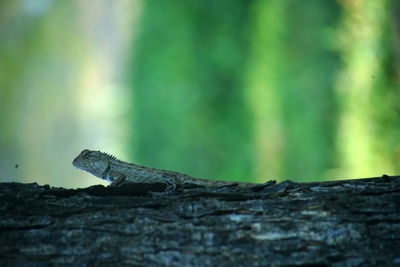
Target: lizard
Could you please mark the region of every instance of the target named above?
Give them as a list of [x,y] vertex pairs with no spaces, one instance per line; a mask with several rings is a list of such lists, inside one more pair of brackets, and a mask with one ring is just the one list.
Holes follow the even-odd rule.
[[183,186],[189,184],[193,184],[198,186],[211,187],[237,186],[242,187],[250,187],[254,186],[267,185],[269,182],[265,184],[238,182],[197,178],[182,173],[160,169],[151,168],[123,161],[107,153],[85,149],[73,160],[72,165],[76,168],[83,170],[111,183],[109,186],[118,186],[125,183],[166,183],[168,187],[176,188],[176,186]]

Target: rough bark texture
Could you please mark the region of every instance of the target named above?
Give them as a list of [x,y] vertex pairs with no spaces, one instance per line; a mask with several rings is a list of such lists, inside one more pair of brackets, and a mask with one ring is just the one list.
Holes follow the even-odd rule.
[[271,185],[255,190],[230,187],[220,188],[202,188],[180,189],[176,192],[160,193],[147,193],[164,190],[163,184],[138,184],[115,188],[96,186],[83,189],[71,190],[34,184],[0,183],[0,266],[70,265],[77,266],[95,265],[198,266],[236,266],[325,265],[355,266],[360,265],[391,266],[400,264],[400,177],[383,176],[379,178],[312,183],[293,183],[289,181]]

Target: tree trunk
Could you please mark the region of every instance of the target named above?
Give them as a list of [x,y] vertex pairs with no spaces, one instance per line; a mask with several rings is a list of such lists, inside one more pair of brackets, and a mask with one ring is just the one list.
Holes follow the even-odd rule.
[[252,188],[223,187],[217,188],[178,188],[174,191],[163,193],[165,186],[161,184],[134,184],[113,188],[98,186],[75,190],[42,186],[36,184],[0,183],[0,266],[72,265],[76,266],[121,265],[160,266],[218,266],[315,265],[362,265],[387,266],[400,265],[400,177],[384,176],[380,178],[336,181],[317,183],[295,183],[288,181],[277,184],[271,182],[263,186]]

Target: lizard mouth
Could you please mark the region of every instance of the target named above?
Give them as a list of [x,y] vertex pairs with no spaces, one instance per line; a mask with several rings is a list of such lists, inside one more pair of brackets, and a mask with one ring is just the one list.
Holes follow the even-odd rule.
[[81,166],[79,166],[78,161],[78,157],[77,157],[73,160],[72,165],[76,168],[81,169]]

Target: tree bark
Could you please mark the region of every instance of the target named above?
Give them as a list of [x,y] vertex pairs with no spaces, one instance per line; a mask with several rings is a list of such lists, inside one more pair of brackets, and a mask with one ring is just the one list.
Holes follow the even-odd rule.
[[222,187],[218,188],[178,188],[174,191],[163,193],[165,184],[132,184],[114,188],[99,186],[73,190],[33,184],[0,183],[0,266],[86,265],[187,266],[234,266],[327,265],[354,266],[363,265],[386,266],[400,265],[400,177],[384,176],[377,178],[310,183],[295,183],[288,181],[277,184],[270,182],[263,187],[251,188]]

